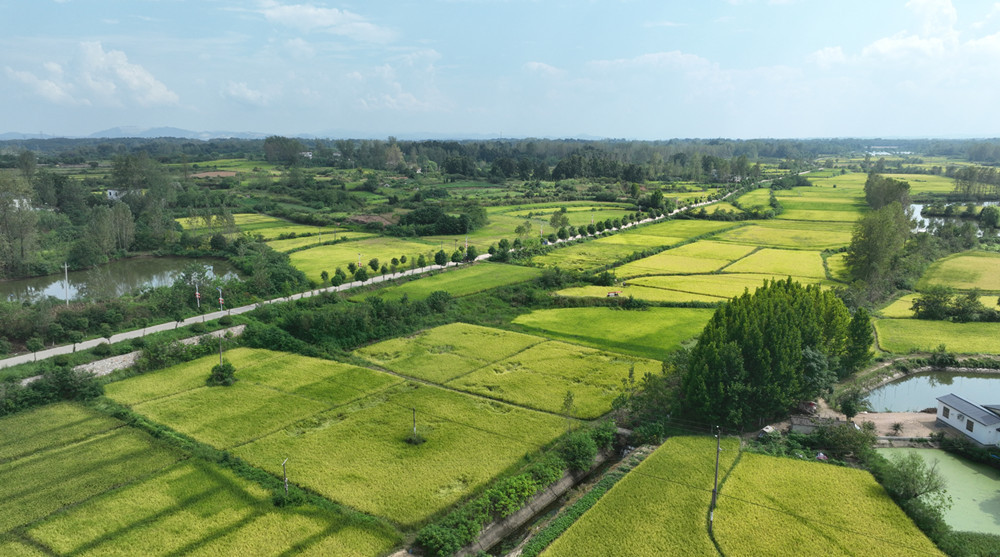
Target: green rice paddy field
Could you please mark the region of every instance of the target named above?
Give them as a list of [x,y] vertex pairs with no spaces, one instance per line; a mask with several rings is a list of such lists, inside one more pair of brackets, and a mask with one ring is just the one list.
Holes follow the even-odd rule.
[[76,404],[59,403],[0,419],[0,552],[4,555],[273,555],[275,547],[307,555],[371,556],[385,553],[400,542],[399,534],[382,522],[359,514],[305,506],[289,509],[274,507],[267,491],[220,468],[178,452],[104,414]]
[[428,330],[411,337],[385,341],[357,350],[356,354],[382,367],[404,375],[440,384],[466,392],[552,413],[559,413],[565,392],[573,390],[577,406],[574,416],[589,419],[598,417],[611,410],[611,403],[623,378],[627,377],[630,367],[634,367],[637,373],[657,370],[661,366],[658,362],[550,340],[542,337],[464,324],[457,323]]
[[[542,553],[543,557],[604,557],[609,555],[656,556],[716,555],[717,551],[707,533],[706,520],[711,497],[716,449],[715,439],[710,437],[672,437],[617,483],[588,511]],[[720,457],[720,470],[723,475],[730,469],[739,453],[737,440],[725,439]]]
[[388,264],[392,259],[405,255],[410,260],[416,261],[419,255],[424,255],[431,265],[433,261],[433,254],[442,248],[450,255],[452,250],[451,246],[427,243],[423,241],[384,237],[377,237],[355,241],[317,247],[295,252],[289,255],[292,265],[305,273],[308,278],[320,282],[322,270],[332,274],[338,266],[346,272],[348,264],[352,262],[356,264],[361,253],[362,265],[366,265],[373,258],[379,259],[380,263]]
[[650,308],[645,311],[627,311],[601,307],[597,308],[575,308],[539,310],[516,317],[514,323],[536,333],[596,348],[662,360],[671,352],[699,334],[714,313],[714,309],[688,308]]
[[[738,441],[725,439],[720,454],[720,473],[723,477],[714,518],[714,539],[723,554],[737,556],[770,555],[943,555],[890,498],[868,472],[821,463],[744,453],[738,458]],[[714,555],[719,554],[707,531],[707,516],[711,497],[716,443],[713,437],[675,437],[668,440],[612,488],[542,553],[543,557],[625,555],[635,556],[692,555]],[[852,501],[851,512],[842,512],[842,500]]]
[[451,268],[445,271],[415,279],[397,286],[385,287],[374,292],[356,295],[351,299],[362,299],[373,294],[387,300],[397,300],[405,296],[412,300],[424,299],[434,291],[445,291],[456,297],[462,296],[505,285],[515,284],[534,279],[541,275],[541,269],[496,263],[482,262],[474,265]]
[[958,353],[973,353],[1000,354],[1000,323],[984,323],[980,322],[958,323],[912,319],[876,319],[874,323],[879,347],[890,352],[903,354],[913,351],[931,351],[944,344],[948,351]]
[[952,255],[939,260],[932,263],[918,284],[918,291],[931,285],[944,285],[960,290],[966,290],[976,288],[987,291],[1000,293],[1000,253],[977,251],[970,251]]

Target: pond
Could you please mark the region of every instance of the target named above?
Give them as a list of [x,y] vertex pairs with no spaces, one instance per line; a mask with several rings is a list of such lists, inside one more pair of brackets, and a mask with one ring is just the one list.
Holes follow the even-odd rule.
[[[983,232],[979,228],[979,224],[978,220],[955,217],[944,217],[940,216],[926,217],[920,215],[926,205],[915,203],[910,205],[913,218],[916,224],[912,232],[921,232],[926,231],[933,225],[940,225],[946,222],[959,225],[968,222],[973,224],[981,237]],[[992,201],[980,201],[975,204],[982,206],[996,205],[1000,202]]]
[[11,301],[34,301],[50,296],[62,299],[67,295],[71,299],[94,299],[119,297],[147,286],[169,286],[185,268],[193,263],[203,265],[208,271],[209,277],[234,278],[239,276],[235,268],[226,261],[219,259],[196,259],[177,257],[140,257],[116,261],[82,271],[72,271],[68,273],[68,286],[62,274],[5,281],[0,281],[0,299]]
[[936,398],[952,393],[977,404],[991,404],[1000,403],[1000,374],[931,372],[910,374],[901,379],[872,390],[867,399],[875,412],[911,412],[937,406]]
[[929,464],[937,463],[937,468],[946,480],[947,491],[952,500],[952,506],[944,514],[945,522],[956,530],[994,534],[1000,531],[1000,471],[985,465],[964,460],[942,450],[917,448],[886,448],[876,450],[887,458],[909,452],[916,452]]

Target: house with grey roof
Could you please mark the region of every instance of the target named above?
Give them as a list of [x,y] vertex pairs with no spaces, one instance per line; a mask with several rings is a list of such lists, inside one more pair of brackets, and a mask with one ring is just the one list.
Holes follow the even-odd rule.
[[949,394],[938,398],[937,421],[949,426],[960,432],[970,439],[983,446],[1000,446],[1000,405],[990,405],[980,406],[970,402],[954,394]]

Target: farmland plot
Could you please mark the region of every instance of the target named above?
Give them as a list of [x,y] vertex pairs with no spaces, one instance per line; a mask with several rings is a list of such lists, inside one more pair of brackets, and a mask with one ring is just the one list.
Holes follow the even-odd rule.
[[[293,481],[349,506],[406,525],[416,525],[473,493],[502,472],[555,438],[567,426],[563,418],[519,408],[425,385],[409,384],[395,387],[347,406],[314,416],[235,450],[236,454],[257,466],[280,475],[283,458],[293,464]],[[417,432],[427,440],[418,446],[404,440],[411,433],[414,410],[417,418]]]
[[474,265],[453,269],[416,279],[397,286],[389,286],[370,293],[360,294],[351,298],[358,300],[373,295],[389,300],[397,300],[405,296],[412,300],[423,300],[436,291],[445,291],[456,297],[467,295],[497,287],[528,281],[541,275],[541,269],[496,263],[482,262]]
[[[514,323],[548,336],[600,349],[636,355],[661,360],[669,353],[679,348],[682,342],[692,339],[700,333],[715,311],[711,309],[689,308],[650,308],[646,311],[624,311],[607,308],[568,308],[560,309],[539,310],[516,317]],[[708,300],[720,301],[719,297]]]
[[532,346],[547,341],[543,338],[507,331],[459,323],[455,323],[420,332],[412,337],[392,339],[359,349],[354,353],[378,365],[404,375],[439,383],[443,383],[465,373],[511,356]]
[[293,547],[302,555],[374,556],[386,552],[399,542],[398,537],[389,527],[359,514],[338,512],[309,506],[282,508],[272,505],[269,492],[236,477],[230,472],[196,460],[188,460],[152,477],[108,493],[50,518],[28,530],[27,535],[60,554],[103,556],[119,554],[140,555],[279,555]]
[[988,323],[980,322],[958,323],[912,319],[878,319],[873,322],[877,333],[878,346],[887,351],[897,353],[906,353],[912,351],[932,351],[943,343],[949,351],[959,353],[977,353],[1000,354],[1000,323]]
[[970,251],[952,255],[932,263],[918,284],[918,290],[931,285],[939,285],[948,286],[959,290],[977,288],[989,291],[1000,292],[1000,253],[977,251]]
[[661,369],[659,362],[614,354],[555,341],[547,341],[533,346],[513,356],[449,381],[446,385],[456,389],[554,413],[560,413],[566,393],[570,391],[574,393],[575,407],[572,416],[587,419],[596,418],[611,410],[611,402],[618,393],[622,380],[627,378],[631,367],[638,378]]
[[[589,297],[606,298],[610,292],[618,292],[620,297],[633,297],[637,299],[652,302],[668,302],[672,303],[685,302],[701,302],[716,303],[725,301],[729,298],[658,288],[653,288],[634,284],[630,282],[625,286],[604,287],[600,286],[589,286],[573,287],[557,291],[557,295],[569,297]],[[585,344],[591,344],[578,340],[573,340]]]
[[823,279],[826,275],[821,255],[818,251],[785,250],[765,248],[753,253],[725,268],[724,272],[741,273],[757,273],[771,275],[791,275],[819,279]]
[[[617,483],[571,527],[541,554],[545,557],[604,557],[610,555],[627,555],[635,557],[707,555],[718,554],[707,532],[706,518],[710,503],[717,443],[713,437],[672,437]],[[729,470],[738,454],[738,441],[726,439],[720,454],[720,470]]]
[[[745,453],[722,487],[715,516],[715,538],[725,555],[772,555],[793,554],[909,556],[916,554],[942,554],[893,501],[868,472],[821,463]],[[850,512],[843,512],[843,501],[850,501]]]

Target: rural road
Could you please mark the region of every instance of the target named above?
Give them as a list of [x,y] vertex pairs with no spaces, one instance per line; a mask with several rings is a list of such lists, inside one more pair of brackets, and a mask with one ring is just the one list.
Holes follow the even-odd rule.
[[[273,299],[254,304],[216,311],[188,318],[178,322],[169,322],[115,334],[108,339],[102,338],[91,339],[79,343],[62,345],[32,353],[28,353],[0,360],[0,369],[35,361],[51,358],[58,355],[74,353],[78,350],[86,350],[106,342],[115,343],[145,336],[149,334],[185,327],[201,322],[218,319],[226,315],[237,315],[251,311],[264,304],[279,303],[315,296],[327,292],[340,292],[366,285],[379,283],[402,277],[421,274],[460,265],[449,261],[446,265],[432,265],[374,277],[364,281],[352,281],[341,285],[322,288]],[[739,190],[735,190],[716,200],[702,202],[678,208],[663,216],[645,219],[624,225],[618,230],[652,222],[674,215],[686,210],[722,201]],[[488,253],[476,257],[477,262],[491,258]],[[577,236],[568,240],[575,240],[583,236]],[[556,240],[557,244],[565,240]]]

